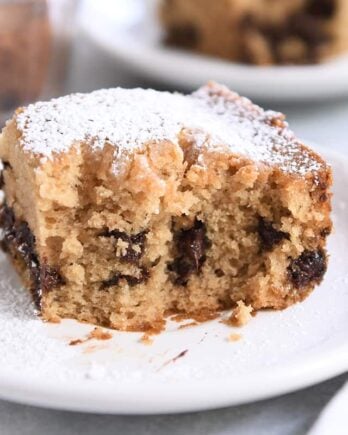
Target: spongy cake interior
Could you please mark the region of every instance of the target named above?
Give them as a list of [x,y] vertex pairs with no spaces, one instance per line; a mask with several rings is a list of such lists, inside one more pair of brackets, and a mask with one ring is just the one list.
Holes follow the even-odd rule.
[[228,151],[197,147],[188,132],[183,132],[177,144],[167,141],[149,143],[139,152],[135,153],[117,177],[110,170],[113,160],[112,148],[95,153],[88,144],[80,143],[67,154],[54,162],[46,161],[44,170],[37,173],[40,194],[34,205],[30,197],[16,197],[20,184],[33,182],[22,177],[31,170],[24,167],[18,178],[18,169],[8,168],[5,172],[7,203],[14,209],[17,219],[28,220],[36,239],[36,249],[41,260],[58,270],[65,284],[50,289],[41,299],[44,318],[68,317],[122,329],[147,329],[161,326],[166,312],[179,312],[189,314],[207,313],[231,307],[237,301],[242,300],[256,308],[282,308],[305,297],[313,282],[296,283],[291,277],[291,263],[305,252],[322,252],[325,240],[319,235],[332,224],[319,213],[320,203],[313,201],[313,195],[320,196],[321,189],[309,192],[306,179],[288,176],[278,169],[256,164],[249,159],[231,155]]

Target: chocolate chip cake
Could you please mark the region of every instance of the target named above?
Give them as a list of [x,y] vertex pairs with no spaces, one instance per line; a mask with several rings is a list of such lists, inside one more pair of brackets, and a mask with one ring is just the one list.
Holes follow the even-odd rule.
[[4,165],[2,180],[5,198],[1,213],[2,245],[32,293],[44,319],[72,318],[123,330],[150,330],[162,327],[167,313],[179,313],[190,316],[215,313],[233,307],[241,301],[255,310],[266,308],[282,309],[305,298],[322,279],[327,266],[325,242],[331,229],[330,210],[331,170],[324,160],[298,140],[289,129],[282,114],[264,110],[221,85],[210,83],[189,96],[141,89],[126,90],[118,88],[71,95],[19,109],[3,130],[0,140],[0,156]]
[[348,2],[344,0],[261,0],[254,1],[241,0],[161,0],[160,5],[160,18],[166,34],[166,42],[170,44],[238,62],[262,65],[279,64],[300,64],[315,63],[348,50]]

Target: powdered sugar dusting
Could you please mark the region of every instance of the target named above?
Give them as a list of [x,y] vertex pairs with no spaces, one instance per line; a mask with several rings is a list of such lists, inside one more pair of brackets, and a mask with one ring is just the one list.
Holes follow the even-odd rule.
[[146,89],[136,89],[128,90],[120,88],[105,89],[86,94],[74,94],[49,101],[32,104],[16,115],[17,126],[22,131],[22,144],[25,150],[38,154],[44,159],[51,158],[54,154],[67,152],[76,141],[85,141],[95,149],[102,149],[106,142],[115,146],[115,169],[124,157],[133,151],[140,148],[148,141],[158,141],[166,139],[177,142],[178,133],[184,128],[202,132],[209,137],[209,146],[214,148],[227,147],[231,152],[243,155],[259,162],[278,166],[283,170],[302,174],[320,169],[322,163],[308,151],[303,150],[285,124],[282,126],[272,125],[272,119],[279,119],[279,114],[263,110],[246,99],[242,98],[219,85],[210,84],[190,95],[174,94]]
[[[68,349],[64,341],[58,341],[46,335],[47,326],[36,316],[30,294],[20,286],[14,272],[10,272],[8,264],[4,263],[3,255],[1,255],[0,269],[1,273],[0,288],[0,348],[2,349],[0,353],[0,366],[4,369],[11,369],[22,373],[26,371],[31,373],[35,373],[39,376],[54,372],[59,377],[62,372],[61,368],[63,363],[70,360],[74,355],[74,350]],[[65,371],[64,376],[69,376],[68,371]],[[22,366],[25,361],[25,367]]]

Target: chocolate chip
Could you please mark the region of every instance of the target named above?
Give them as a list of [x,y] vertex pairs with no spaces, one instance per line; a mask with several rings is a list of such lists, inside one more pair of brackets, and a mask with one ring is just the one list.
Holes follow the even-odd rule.
[[188,49],[195,48],[199,39],[199,35],[197,30],[194,25],[186,24],[188,25],[173,26],[170,28],[164,42],[169,45],[181,47]]
[[225,276],[225,272],[224,271],[220,269],[216,269],[214,272],[217,277],[220,278],[224,276]]
[[257,29],[257,23],[255,19],[255,16],[249,13],[247,13],[243,16],[242,16],[239,22],[239,26],[241,31],[243,31],[254,30],[256,27]]
[[105,230],[99,235],[103,237],[110,237],[124,241],[127,245],[127,247],[120,257],[121,262],[132,264],[139,268],[139,276],[134,276],[116,272],[111,278],[102,283],[101,290],[113,286],[117,286],[122,279],[126,280],[129,286],[133,287],[134,286],[146,282],[149,277],[149,270],[143,266],[140,266],[140,260],[144,253],[145,249],[146,237],[147,231],[145,230],[136,234],[130,235],[124,232],[117,230]]
[[225,274],[222,269],[216,269],[214,272],[217,277],[223,277]]
[[328,19],[332,18],[335,14],[337,9],[336,0],[310,0],[307,6],[306,10],[309,14],[326,19]]
[[151,267],[154,267],[158,265],[159,264],[161,260],[161,256],[157,257],[151,264]]
[[[243,41],[247,40],[248,35],[256,34],[263,38],[269,48],[271,57],[277,62],[282,63],[288,61],[298,63],[317,62],[320,53],[319,49],[331,40],[331,35],[322,19],[323,13],[330,14],[329,0],[312,0],[313,6],[309,6],[309,10],[302,10],[293,14],[286,23],[276,24],[264,23],[249,15],[245,16],[241,23],[241,32],[245,33],[246,37]],[[286,41],[290,41],[294,38],[303,42],[304,46],[307,47],[304,53],[299,55],[301,58],[296,58],[292,61],[285,58],[282,49]],[[243,42],[243,56],[242,60],[248,63],[255,61],[248,45]],[[323,2],[322,7],[316,4]]]
[[195,266],[184,257],[178,257],[180,258],[176,258],[173,262],[168,265],[168,269],[170,272],[174,272],[176,276],[174,280],[174,283],[178,285],[183,285],[184,287],[187,283],[190,276],[196,272]]
[[206,235],[206,227],[204,223],[196,219],[192,228],[180,230],[174,237],[175,248],[178,254],[177,258],[175,258],[173,262],[168,265],[168,270],[174,272],[177,276],[174,282],[181,285],[186,285],[190,275],[194,273],[198,274],[200,271],[202,266],[206,259],[205,252],[212,245]]
[[320,232],[320,236],[323,237],[327,237],[331,232],[331,228],[328,227],[323,229]]
[[36,307],[40,308],[42,293],[47,292],[59,285],[64,284],[64,280],[57,269],[46,264],[40,265],[36,252],[35,238],[27,223],[23,221],[17,221],[11,208],[4,204],[0,212],[0,225],[3,229],[3,239],[1,243],[3,249],[15,256],[20,257],[25,264],[29,272],[31,284],[31,290]]
[[45,292],[49,291],[54,288],[63,284],[65,284],[65,281],[56,268],[43,264],[40,268],[40,278],[41,288],[43,292]]
[[14,227],[15,231],[15,243],[16,241],[18,251],[19,251],[27,264],[33,261],[38,262],[35,252],[35,238],[28,225],[26,222],[17,222]]
[[139,261],[144,253],[145,247],[146,237],[147,231],[146,230],[133,235],[129,235],[124,232],[116,230],[106,230],[100,234],[100,236],[107,237],[113,237],[116,239],[120,239],[127,243],[128,247],[126,248],[125,252],[121,254],[121,261],[132,264],[138,265]]
[[11,232],[13,229],[15,221],[15,217],[13,212],[11,208],[8,207],[5,202],[1,208],[0,213],[0,225],[6,233],[7,232]]
[[305,250],[299,257],[291,261],[290,265],[288,267],[288,273],[292,283],[297,289],[304,287],[313,282],[319,283],[323,276],[326,271],[327,266],[326,261],[326,257],[323,251],[320,250],[316,251],[311,251]]
[[290,21],[291,34],[299,37],[305,41],[309,45],[313,47],[324,44],[329,41],[330,37],[326,29],[321,21],[316,17],[305,14],[297,14],[299,15],[294,15]]
[[147,269],[145,267],[141,267],[140,269],[140,273],[139,277],[132,276],[128,275],[121,275],[121,278],[124,278],[131,287],[138,285],[147,281],[149,277],[149,273]]
[[257,230],[261,240],[262,248],[266,250],[272,250],[273,246],[279,243],[284,239],[289,239],[289,234],[285,232],[277,230],[273,227],[272,223],[266,220],[262,217],[259,217]]
[[193,227],[189,229],[185,230],[181,230],[177,237],[177,248],[178,252],[183,254],[194,266],[197,272],[198,272],[205,258],[205,250],[211,246],[209,241],[206,236],[206,228],[204,223],[196,219]]
[[28,266],[32,285],[31,287],[31,291],[34,302],[37,308],[41,309],[41,303],[42,295],[61,285],[65,285],[65,281],[56,268],[43,264],[41,267],[39,263],[32,263]]
[[105,280],[102,282],[101,289],[102,290],[109,287],[113,286],[117,286],[118,285],[121,278],[119,273],[116,273],[107,280]]
[[128,284],[128,285],[132,287],[147,281],[149,277],[149,272],[145,267],[141,267],[140,269],[140,273],[138,277],[120,273],[116,272],[112,277],[107,280],[103,281],[103,282],[101,286],[101,290],[105,289],[112,286],[116,286],[119,285],[120,280],[125,279]]

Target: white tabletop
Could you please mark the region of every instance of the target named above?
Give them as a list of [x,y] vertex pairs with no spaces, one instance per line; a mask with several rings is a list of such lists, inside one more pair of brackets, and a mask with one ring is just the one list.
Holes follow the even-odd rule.
[[[220,410],[182,415],[162,416],[105,416],[47,410],[0,401],[0,435],[68,435],[81,433],[85,435],[129,434],[154,435],[165,434],[169,435],[204,434],[224,435],[231,434],[245,435],[264,434],[270,435],[305,434],[324,406],[347,379],[347,374],[296,393],[261,402]],[[292,128],[301,138],[348,153],[348,100],[321,103],[273,107],[286,113]],[[102,53],[84,35],[79,35],[74,52],[72,71],[67,92],[80,91],[89,91],[100,87],[121,86],[129,87],[138,86],[148,86],[159,87],[154,83],[144,82],[141,77],[136,77]]]

